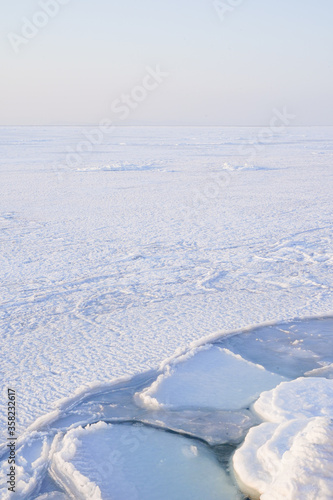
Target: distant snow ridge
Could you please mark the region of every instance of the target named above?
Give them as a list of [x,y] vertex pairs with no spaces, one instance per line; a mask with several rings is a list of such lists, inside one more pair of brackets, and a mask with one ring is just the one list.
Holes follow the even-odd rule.
[[245,163],[242,165],[232,165],[226,162],[225,161],[222,168],[223,170],[234,171],[251,170],[255,171],[260,170],[272,170],[272,168],[270,167],[252,165],[252,164]]
[[134,163],[127,161],[122,161],[111,163],[107,163],[102,165],[98,165],[84,166],[76,169],[77,171],[86,172],[109,171],[136,171],[161,170],[164,165],[165,167],[165,162],[158,160],[152,160],[142,161],[142,160]]
[[262,424],[250,430],[243,444],[235,453],[233,459],[234,471],[241,487],[245,493],[256,498],[260,495],[260,500],[278,500],[282,498],[292,500],[332,500],[333,481],[333,380],[322,378],[301,378],[279,384],[275,389],[262,393],[253,406],[254,410],[263,418],[272,422]]

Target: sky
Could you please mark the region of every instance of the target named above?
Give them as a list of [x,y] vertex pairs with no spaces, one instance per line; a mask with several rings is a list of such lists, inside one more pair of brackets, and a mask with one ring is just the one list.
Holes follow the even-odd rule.
[[0,125],[91,125],[109,120],[126,125],[178,125],[267,126],[274,109],[285,109],[294,116],[293,125],[333,125],[333,50],[333,0],[67,0],[0,0],[2,4],[0,26]]

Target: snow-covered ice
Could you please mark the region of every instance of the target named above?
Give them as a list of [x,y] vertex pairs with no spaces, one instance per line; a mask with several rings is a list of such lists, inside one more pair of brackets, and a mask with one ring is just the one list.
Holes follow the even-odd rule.
[[54,478],[77,499],[104,500],[118,499],[173,500],[179,499],[190,500],[224,500],[240,499],[240,496],[230,479],[220,466],[214,454],[202,443],[166,432],[142,426],[112,425],[100,422],[94,425],[69,431],[55,446],[51,468]]
[[261,365],[257,365],[243,359],[240,355],[236,355],[229,350],[210,345],[189,352],[185,355],[175,359],[171,364],[166,365],[163,372],[152,385],[136,395],[136,401],[146,407],[154,409],[163,408],[175,409],[206,408],[220,410],[237,410],[248,407],[263,391],[273,388],[286,378],[266,371]]
[[[139,421],[193,435],[211,442],[237,442],[244,436],[251,418],[246,410],[228,411],[214,401],[215,410],[199,408],[194,398],[186,412],[136,408],[129,387],[132,375],[158,369],[164,359],[195,350],[208,339],[219,338],[217,345],[236,363],[266,375],[292,378],[331,379],[332,353],[332,180],[333,128],[292,128],[279,131],[257,149],[259,128],[118,127],[90,152],[82,153],[77,164],[67,163],[66,156],[84,137],[83,127],[0,127],[0,244],[1,294],[0,305],[2,398],[5,402],[7,386],[17,390],[18,455],[24,458],[20,488],[31,488],[31,498],[62,498],[57,485],[44,481],[49,458],[34,432],[50,444],[56,432],[105,419]],[[5,405],[0,406],[0,441],[6,448]],[[120,377],[124,377],[123,400],[112,392]],[[234,382],[232,373],[227,374],[223,390]],[[257,154],[248,159],[244,151],[255,148]],[[135,389],[139,392],[152,384],[157,375],[145,385]],[[34,443],[35,455],[28,452],[27,443]],[[169,358],[160,371],[174,364]],[[6,471],[6,455],[0,469]],[[221,434],[216,428],[222,422]]]
[[301,419],[291,420],[280,424],[264,423],[250,430],[243,445],[235,453],[233,457],[234,471],[243,491],[252,498],[259,498],[263,500],[304,500],[332,500],[333,482],[333,420],[325,417],[315,417],[310,419]]
[[[78,165],[66,164],[67,151],[84,139],[84,128],[58,127],[2,127],[0,153],[1,311],[3,388],[14,384],[19,397],[19,432],[54,408],[56,402],[91,383],[102,384],[119,377],[157,367],[161,361],[194,341],[214,333],[230,331],[267,322],[278,322],[292,318],[326,314],[332,310],[331,236],[333,128],[291,128],[280,132],[266,142],[251,163],[241,150],[256,143],[259,128],[118,127],[92,152],[83,153]],[[104,170],[106,165],[131,164],[131,171]],[[5,438],[3,404],[1,410],[2,434]],[[225,162],[236,170],[225,170]],[[243,171],[235,168],[246,164]]]
[[264,500],[276,500],[283,498],[296,500],[300,499],[327,500],[332,498],[333,484],[333,379],[302,377],[295,380],[281,383],[274,390],[263,392],[253,406],[258,415],[269,422],[252,428],[247,435],[244,442],[234,455],[233,460],[234,471],[241,487],[247,494],[251,494]]
[[263,392],[253,406],[256,413],[265,420],[272,422],[283,422],[295,418],[308,418],[318,416],[326,416],[333,419],[333,380],[324,378],[319,378],[304,377],[288,382],[282,383],[272,390]]

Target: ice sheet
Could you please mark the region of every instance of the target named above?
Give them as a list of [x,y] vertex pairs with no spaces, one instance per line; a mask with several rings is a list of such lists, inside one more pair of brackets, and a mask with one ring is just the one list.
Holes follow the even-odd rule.
[[323,417],[317,417],[309,419],[292,420],[281,424],[267,423],[262,424],[250,430],[243,445],[236,451],[233,457],[233,465],[236,476],[244,492],[254,498],[259,498],[263,500],[304,500],[328,500],[332,498],[333,484],[333,424],[332,419]]
[[237,410],[248,407],[263,391],[274,387],[286,378],[279,375],[268,372],[260,365],[256,365],[225,349],[212,345],[208,345],[191,351],[185,355],[175,359],[171,364],[165,366],[164,371],[151,386],[136,394],[135,398],[138,403],[147,408],[157,409],[161,408],[178,409],[194,408],[199,409],[207,408],[219,410]]
[[[38,418],[53,410],[57,401],[92,383],[101,385],[119,377],[158,367],[161,361],[205,336],[269,322],[277,322],[291,318],[326,314],[332,311],[331,234],[332,190],[331,161],[333,128],[291,128],[264,144],[251,165],[240,151],[258,139],[258,128],[180,127],[144,128],[120,127],[104,138],[103,144],[84,154],[80,166],[66,164],[67,151],[84,139],[85,128],[58,127],[2,128],[0,151],[0,228],[1,262],[0,347],[4,389],[14,383],[20,401],[19,434]],[[6,438],[4,404],[0,409],[2,441]]]
[[213,411],[209,412],[200,410],[194,411],[185,410],[183,411],[171,411],[167,412],[161,411],[153,411],[139,417],[140,421],[156,426],[168,428],[168,429],[194,436],[202,439],[212,445],[227,443],[238,443],[244,438],[249,428],[256,424],[257,420],[251,412],[245,410],[241,411]]
[[287,323],[267,326],[255,329],[249,332],[245,332],[222,340],[223,346],[228,348],[255,363],[260,363],[268,370],[293,378],[298,377],[312,370],[323,369],[321,377],[330,370],[324,372],[324,367],[333,364],[333,318],[319,318],[292,321]]
[[96,405],[90,405],[83,411],[73,411],[69,415],[59,419],[51,427],[63,430],[67,428],[94,422],[101,420],[112,423],[121,422],[141,422],[168,429],[200,438],[211,444],[232,443],[240,442],[245,435],[249,428],[261,420],[254,416],[252,412],[246,410],[238,411],[211,411],[195,410],[173,411],[148,411],[137,408],[135,412],[130,408],[104,404],[99,406],[99,411],[95,411]]
[[55,446],[51,470],[55,479],[77,499],[102,500],[157,500],[200,500],[204,499],[229,500],[241,498],[231,481],[218,463],[213,453],[202,443],[166,432],[142,426],[112,425],[100,422],[94,425],[69,431]]

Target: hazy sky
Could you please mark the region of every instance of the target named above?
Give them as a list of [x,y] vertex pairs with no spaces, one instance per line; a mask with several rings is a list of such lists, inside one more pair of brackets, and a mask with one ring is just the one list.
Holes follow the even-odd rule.
[[[296,116],[293,125],[333,125],[333,62],[333,0],[221,0],[218,6],[211,0],[18,0],[11,2],[0,0],[2,4],[0,26],[1,45],[0,124],[95,124],[106,118],[121,121],[123,125],[139,124],[214,125],[267,125],[274,109],[284,107]],[[154,77],[149,74],[158,67],[169,76]]]

